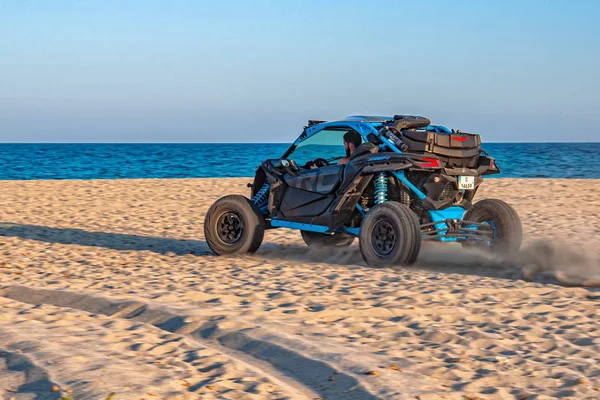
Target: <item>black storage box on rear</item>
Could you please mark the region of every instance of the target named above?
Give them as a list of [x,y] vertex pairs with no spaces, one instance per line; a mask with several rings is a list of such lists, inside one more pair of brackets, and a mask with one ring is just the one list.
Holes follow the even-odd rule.
[[481,149],[480,146],[481,142],[480,135],[467,133],[451,133],[453,134],[413,130],[407,130],[402,132],[402,140],[408,147],[408,152],[413,153],[431,153],[437,156],[449,167],[454,167],[477,168],[479,157]]

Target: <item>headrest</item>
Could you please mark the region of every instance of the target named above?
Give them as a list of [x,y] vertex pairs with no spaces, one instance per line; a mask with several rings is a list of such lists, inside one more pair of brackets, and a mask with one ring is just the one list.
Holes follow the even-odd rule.
[[357,147],[350,157],[349,160],[351,160],[366,154],[374,153],[378,152],[378,148],[377,146],[373,144],[368,142],[363,143]]

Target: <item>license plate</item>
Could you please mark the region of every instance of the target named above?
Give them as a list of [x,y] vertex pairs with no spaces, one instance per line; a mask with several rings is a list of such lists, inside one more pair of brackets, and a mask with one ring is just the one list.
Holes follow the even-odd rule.
[[458,179],[458,188],[462,190],[470,190],[475,188],[475,177],[473,176],[459,176]]

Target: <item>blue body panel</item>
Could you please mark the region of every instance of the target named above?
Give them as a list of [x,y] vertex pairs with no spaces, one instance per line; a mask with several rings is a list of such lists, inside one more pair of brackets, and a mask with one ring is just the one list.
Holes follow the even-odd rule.
[[331,232],[327,226],[301,223],[293,222],[277,219],[271,219],[271,226],[307,231],[319,233],[330,234],[336,232],[345,232],[350,234],[354,236],[358,236],[360,232],[360,228],[356,228],[342,227],[338,230]]
[[271,219],[271,226],[276,227],[280,227],[301,230],[320,233],[327,233],[329,229],[325,226],[293,222],[277,219]]
[[[462,207],[453,206],[440,210],[429,210],[429,213],[433,222],[437,222],[434,227],[438,230],[444,230],[449,228],[445,222],[448,219],[454,220],[461,221],[466,210]],[[444,237],[443,232],[437,240],[444,242],[453,242],[457,241],[457,237]]]

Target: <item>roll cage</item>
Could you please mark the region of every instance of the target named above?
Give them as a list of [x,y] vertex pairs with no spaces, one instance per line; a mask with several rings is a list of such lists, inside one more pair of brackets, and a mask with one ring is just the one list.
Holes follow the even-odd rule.
[[[326,129],[352,129],[361,135],[363,141],[377,144],[380,152],[390,151],[401,154],[404,152],[380,132],[378,128],[380,128],[389,123],[394,122],[394,118],[386,116],[348,116],[344,120],[334,121],[323,121],[309,120],[302,133],[286,151],[281,158],[286,159],[296,148],[299,144]],[[403,170],[398,171],[388,171],[405,185],[422,201],[428,196],[414,185],[406,178]],[[421,129],[428,131],[436,132],[453,133],[451,129],[441,125],[435,125],[431,124],[426,127]],[[448,210],[447,213],[453,213],[453,218],[460,210]],[[446,216],[434,215],[434,220],[441,219]],[[419,117],[410,116],[416,118],[423,118]]]
[[[304,127],[303,133],[299,136],[282,156],[285,159],[292,153],[299,144],[326,129],[351,129],[360,134],[364,142],[370,142],[379,145],[381,151],[390,151],[403,154],[402,150],[384,136],[380,134],[379,128],[395,120],[391,117],[355,116],[350,116],[343,120],[337,121],[321,121],[309,120],[308,125]],[[438,132],[452,133],[452,130],[444,126],[438,125],[429,125],[422,130]]]

